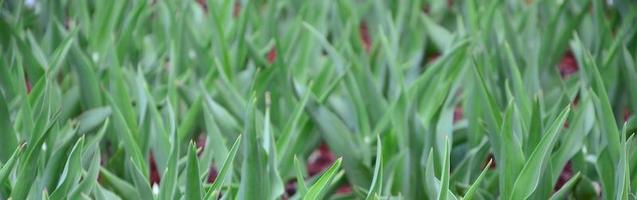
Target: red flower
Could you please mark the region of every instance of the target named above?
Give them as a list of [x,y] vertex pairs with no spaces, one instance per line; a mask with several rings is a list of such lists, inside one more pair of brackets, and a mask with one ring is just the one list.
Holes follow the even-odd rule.
[[241,5],[239,1],[237,1],[239,0],[235,1],[233,8],[233,17],[238,17],[240,13],[241,7]]
[[347,184],[341,186],[337,189],[336,193],[339,194],[343,194],[350,193],[352,192],[352,188],[351,185]]
[[429,54],[425,57],[427,57],[427,64],[433,63],[434,62],[440,57],[440,53],[432,53],[430,54]]
[[463,119],[463,108],[461,106],[457,106],[454,110],[453,121],[453,123],[455,123],[460,120]]
[[197,2],[201,7],[204,11],[207,11],[208,5],[207,6],[207,1],[205,0],[197,0]]
[[27,73],[26,75],[26,71],[24,75],[25,85],[27,90],[27,94],[29,94],[32,88],[32,86],[30,82]]
[[553,189],[556,191],[560,189],[573,175],[572,170],[572,166],[570,160],[565,166],[562,171]]
[[285,194],[289,197],[293,196],[296,192],[296,180],[292,180],[288,181],[285,187]]
[[207,180],[208,183],[213,183],[216,179],[218,175],[218,171],[217,168],[211,165],[209,169],[209,172]]
[[369,52],[371,47],[371,38],[369,32],[368,27],[366,22],[361,22],[360,26],[359,27],[359,35],[363,44],[363,46],[366,52]]
[[32,87],[31,83],[27,80],[25,80],[25,81],[27,92],[28,95],[31,91],[32,89]]
[[572,52],[570,50],[565,53],[565,54],[558,65],[561,77],[566,77],[578,71],[579,68],[576,60]]
[[197,138],[197,140],[195,144],[196,144],[197,149],[202,149],[201,151],[197,152],[197,155],[200,156],[203,151],[203,150],[206,146],[206,135],[204,134],[200,134]]
[[333,153],[329,150],[328,146],[324,143],[322,143],[319,148],[319,149],[314,151],[310,156],[308,163],[307,169],[310,176],[313,176],[318,174],[322,171],[327,168],[335,161],[335,157]]
[[156,162],[154,156],[154,155],[151,151],[150,153],[149,159],[150,165],[150,181],[151,185],[160,183],[160,176],[158,172]]
[[267,59],[270,64],[274,63],[274,60],[275,62],[277,56],[277,52],[275,48],[276,47],[272,47],[270,51],[269,51],[267,55]]
[[[201,149],[201,150],[197,152],[197,156],[201,156],[202,153],[206,146],[206,136],[205,134],[201,134],[197,137],[196,144],[195,142],[197,149]],[[216,179],[218,175],[218,171],[216,167],[212,165],[211,165],[209,169],[209,172],[207,180],[208,183],[213,183]]]

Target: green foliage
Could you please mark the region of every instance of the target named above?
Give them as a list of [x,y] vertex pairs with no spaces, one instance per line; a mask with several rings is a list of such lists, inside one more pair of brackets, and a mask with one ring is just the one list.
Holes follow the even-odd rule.
[[633,135],[637,130],[637,75],[637,3],[630,0],[523,0],[400,0],[392,1],[370,0],[307,1],[295,0],[174,0],[140,1],[0,0],[0,199],[416,199],[633,199],[637,193],[637,145]]

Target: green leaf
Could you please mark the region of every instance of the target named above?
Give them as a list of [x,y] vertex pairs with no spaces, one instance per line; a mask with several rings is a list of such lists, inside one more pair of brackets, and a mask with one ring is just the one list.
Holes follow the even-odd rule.
[[82,169],[81,166],[81,155],[85,140],[82,136],[76,143],[73,147],[70,152],[63,171],[60,177],[59,181],[55,190],[51,194],[51,198],[56,199],[61,199],[66,198],[73,185],[77,183],[81,176],[80,175]]
[[[524,167],[526,159],[523,153],[520,145],[515,138],[513,123],[515,123],[514,113],[514,106],[512,101],[507,108],[503,123],[501,129],[500,133],[500,137],[502,141],[503,153],[501,154],[503,158],[502,162],[500,164],[502,167],[500,171],[502,176],[500,180],[503,181],[504,190],[502,195],[510,196],[513,191],[514,186],[515,182],[519,175],[521,169]],[[531,134],[537,134],[536,132]]]
[[312,96],[307,104],[306,109],[309,113],[313,122],[320,128],[322,137],[323,137],[332,151],[338,155],[344,157],[344,167],[348,174],[346,174],[355,185],[362,187],[369,187],[369,183],[371,182],[371,172],[362,162],[363,157],[359,138],[355,137],[356,135],[350,131],[344,122],[334,113],[324,105],[319,105],[314,96]]
[[[613,162],[611,157],[609,148],[603,148],[599,154],[597,160],[595,164],[596,171],[599,176],[599,181],[601,182],[601,186],[603,193],[603,197],[611,199],[616,196],[618,188],[616,186],[617,182],[616,181],[616,163]],[[605,194],[609,192],[611,194]]]
[[12,156],[11,152],[14,152],[17,146],[17,140],[13,125],[12,125],[10,116],[8,108],[5,102],[9,102],[4,98],[4,95],[0,91],[0,130],[3,130],[0,136],[0,162],[5,162]]
[[78,79],[78,84],[80,88],[80,93],[82,101],[82,105],[84,109],[96,108],[97,107],[102,106],[102,101],[100,91],[99,79],[95,71],[93,62],[87,57],[86,53],[81,50],[78,44],[75,44],[71,50],[72,55],[75,59],[72,65],[76,75]]
[[78,133],[83,134],[87,133],[93,130],[102,124],[111,114],[111,108],[109,107],[97,107],[99,108],[94,108],[86,111],[81,114],[78,118],[79,124]]
[[221,168],[217,177],[210,188],[207,191],[204,199],[213,199],[215,196],[215,192],[219,189],[220,189],[226,180],[227,179],[232,177],[231,174],[230,169],[231,171],[236,155],[236,154],[240,146],[241,140],[241,135],[239,135],[232,147]]
[[291,120],[288,120],[282,130],[280,137],[275,141],[277,149],[278,150],[277,155],[280,155],[280,161],[279,166],[281,167],[280,171],[284,172],[291,169],[291,165],[289,161],[292,157],[293,151],[290,144],[295,143],[299,137],[301,133],[301,129],[303,125],[308,121],[306,117],[302,118],[306,106],[309,100],[311,92],[306,92],[303,96],[300,101],[295,107],[291,115]]
[[375,165],[374,173],[372,181],[371,186],[365,199],[370,200],[376,196],[381,196],[382,186],[384,180],[383,179],[383,165],[384,159],[383,161],[382,155],[383,151],[382,150],[381,141],[379,136],[377,136],[377,147]]
[[491,158],[480,174],[473,184],[471,184],[471,185],[465,194],[463,199],[466,200],[472,200],[477,193],[476,192],[478,191],[480,184],[484,178],[484,177],[491,166],[493,162],[493,161]]
[[621,137],[622,139],[621,149],[619,157],[619,160],[615,174],[616,174],[616,189],[617,187],[615,198],[618,199],[628,199],[631,194],[630,175],[630,171],[631,169],[629,165],[628,151],[629,147],[628,146],[632,141],[634,134],[625,140],[623,139],[626,138],[627,130],[626,132],[627,123],[624,124]]
[[185,120],[180,123],[180,124],[177,132],[180,136],[181,141],[185,141],[185,140],[192,132],[195,127],[197,120],[200,118],[202,109],[203,101],[203,97],[199,96],[195,101],[190,107],[186,114]]
[[134,135],[124,117],[113,97],[108,93],[105,94],[110,103],[113,110],[113,126],[118,138],[120,139],[123,144],[124,148],[129,156],[133,158],[133,161],[143,169],[147,169],[147,166],[145,160],[142,155],[140,146],[136,138],[138,136]]
[[195,200],[202,199],[203,196],[202,191],[202,185],[199,172],[197,155],[196,151],[196,147],[194,143],[191,143],[189,146],[187,166],[186,167],[186,184],[185,199],[190,200]]
[[425,188],[425,193],[429,199],[436,199],[439,195],[440,190],[438,189],[440,186],[440,182],[436,177],[434,170],[434,158],[433,149],[430,149],[427,158],[425,165],[425,172],[423,176],[424,176],[425,182],[424,180]]
[[450,32],[440,25],[436,23],[428,16],[424,14],[419,15],[425,26],[427,33],[438,49],[445,50],[449,48],[452,41],[452,36],[454,36]]
[[[624,61],[624,66],[623,70],[621,74],[622,74],[626,82],[629,82],[633,80],[637,80],[637,65],[635,65],[635,61],[634,59],[630,54],[629,50],[624,46],[622,49]],[[637,85],[631,84],[626,84],[627,88],[627,92],[629,101],[628,103],[632,111],[637,111]]]
[[516,100],[514,103],[516,103],[520,109],[520,113],[524,120],[525,124],[531,123],[532,119],[532,105],[531,98],[529,95],[528,89],[525,86],[524,81],[520,73],[519,68],[512,51],[508,43],[504,43],[507,59],[509,63],[509,68],[511,72],[513,89]]
[[[30,188],[31,183],[36,179],[39,169],[37,162],[39,157],[42,152],[42,146],[48,138],[52,131],[53,127],[56,123],[49,123],[42,134],[40,134],[38,139],[32,138],[32,142],[27,144],[26,154],[24,154],[19,167],[18,178],[13,189],[10,196],[14,199],[26,199]],[[51,121],[55,122],[57,120],[59,112],[58,112],[52,117]]]
[[556,151],[555,151],[551,157],[551,171],[553,182],[557,181],[560,173],[569,160],[579,152],[581,151],[586,141],[586,138],[593,128],[595,116],[594,109],[591,99],[588,95],[584,95],[584,93],[580,93],[580,103],[578,103],[578,108],[575,112],[573,117],[569,122],[569,129],[567,129],[560,141],[560,148]]
[[567,198],[568,196],[571,191],[578,182],[580,177],[580,172],[579,172],[573,176],[557,191],[549,198],[552,200],[568,199]]
[[14,167],[17,162],[18,158],[21,156],[24,149],[25,145],[22,145],[17,148],[14,151],[7,161],[0,167],[0,184],[4,184]]
[[305,169],[304,165],[301,162],[298,158],[299,157],[295,156],[294,159],[296,175],[297,191],[300,196],[305,196],[305,193],[306,195],[308,189],[306,183],[305,184],[304,174],[306,174],[303,169]]
[[328,186],[331,185],[334,178],[338,171],[339,171],[342,160],[342,158],[339,158],[325,171],[313,185],[309,187],[307,192],[305,196],[303,198],[304,200],[321,199],[326,191]]
[[171,149],[169,154],[167,163],[161,180],[160,189],[158,197],[159,200],[170,200],[175,198],[175,192],[177,191],[178,171],[178,161],[180,154],[180,150],[179,139],[177,134],[173,132]]
[[609,102],[607,93],[599,72],[595,66],[593,66],[593,72],[595,83],[593,87],[595,91],[592,95],[596,109],[597,119],[600,124],[601,128],[605,133],[605,135],[608,141],[608,147],[610,152],[611,157],[614,162],[618,160],[619,153],[620,149],[620,133],[617,127],[616,122],[610,102]]
[[73,44],[77,35],[78,29],[79,31],[79,27],[80,26],[76,27],[68,33],[66,37],[61,43],[54,51],[52,57],[49,62],[49,70],[51,74],[56,75],[59,70],[60,70],[60,66],[63,62],[67,56],[67,55]]
[[526,155],[529,156],[532,152],[537,146],[537,145],[540,141],[542,135],[537,133],[541,133],[543,129],[542,124],[542,113],[540,105],[540,100],[539,96],[536,96],[533,105],[533,110],[531,115],[531,119],[528,137],[526,141],[525,148],[524,150]]
[[88,194],[95,188],[97,184],[97,180],[100,167],[100,153],[99,148],[92,157],[88,171],[82,176],[82,180],[69,194],[69,199],[78,199],[82,195]]
[[247,106],[247,111],[245,119],[245,125],[244,129],[245,135],[242,142],[243,150],[243,161],[241,169],[241,180],[239,190],[239,199],[255,199],[268,197],[267,192],[268,192],[266,187],[264,187],[267,175],[265,170],[266,162],[263,158],[263,150],[258,141],[258,137],[256,127],[257,126],[255,118],[255,109],[256,99],[252,98],[251,99]]
[[136,199],[141,198],[138,194],[136,188],[132,185],[126,181],[118,177],[114,174],[105,168],[102,167],[100,170],[100,177],[102,177],[105,184],[111,187],[117,195],[125,199]]
[[513,189],[510,199],[526,199],[531,195],[536,188],[547,163],[549,153],[552,149],[558,134],[564,123],[570,111],[570,106],[565,107],[551,124],[544,134],[541,140],[533,152],[529,157],[516,180]]
[[330,58],[334,63],[338,73],[341,74],[345,73],[345,68],[343,59],[336,49],[329,42],[323,35],[320,31],[310,24],[306,22],[303,22],[303,26],[318,40],[323,48],[327,51]]
[[[135,109],[133,108],[131,99],[129,93],[129,87],[125,82],[125,72],[119,67],[110,67],[110,85],[111,83],[110,92],[106,96],[109,101],[112,108],[118,113],[120,113],[124,120],[129,131],[134,137],[137,141],[140,146],[143,146],[141,140],[138,128],[138,123],[135,117]],[[118,122],[115,119],[114,124]],[[142,167],[146,165],[140,165]]]
[[446,137],[445,144],[445,149],[444,154],[445,156],[443,160],[443,165],[441,179],[441,185],[438,194],[438,200],[442,200],[455,199],[455,197],[448,195],[450,194],[449,190],[450,174],[450,162],[451,158],[450,157],[451,141],[447,138]]
[[130,158],[128,164],[129,162],[128,168],[133,177],[133,182],[140,199],[153,199],[153,195],[149,183],[149,178],[145,177],[144,173],[134,162],[132,158]]

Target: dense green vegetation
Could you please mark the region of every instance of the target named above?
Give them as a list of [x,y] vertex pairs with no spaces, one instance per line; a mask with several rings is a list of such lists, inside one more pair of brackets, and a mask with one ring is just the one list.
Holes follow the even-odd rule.
[[631,0],[273,0],[48,0],[0,0],[0,199],[445,199],[636,199],[637,193],[637,142],[633,137],[637,121],[631,111],[637,111],[637,3]]

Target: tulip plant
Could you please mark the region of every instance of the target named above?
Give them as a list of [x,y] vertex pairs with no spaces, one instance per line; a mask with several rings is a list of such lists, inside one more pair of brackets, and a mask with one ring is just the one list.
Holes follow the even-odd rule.
[[422,199],[455,200],[592,199],[620,200],[637,199],[637,117],[632,113],[637,111],[637,1],[627,0],[0,0],[0,200],[45,199],[149,200],[196,199],[340,199]]

